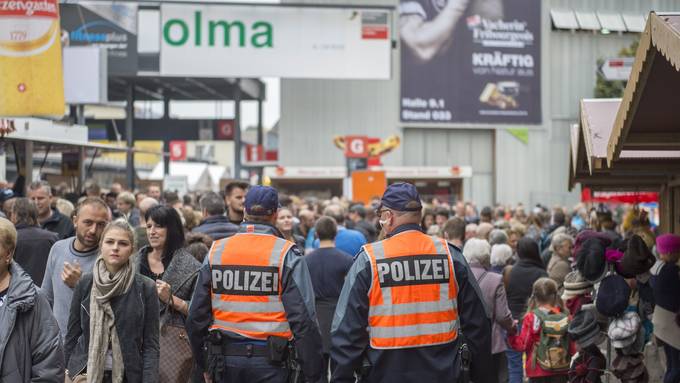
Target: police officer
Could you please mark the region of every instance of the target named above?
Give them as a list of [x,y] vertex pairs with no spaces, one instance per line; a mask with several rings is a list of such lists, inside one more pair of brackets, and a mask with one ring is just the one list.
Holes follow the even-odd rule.
[[[254,185],[245,196],[245,220],[236,236],[215,242],[201,268],[189,311],[186,327],[196,362],[203,371],[206,382],[287,382],[293,372],[286,360],[297,359],[307,382],[322,382],[328,379],[322,371],[323,364],[321,340],[315,312],[314,295],[307,267],[294,243],[285,240],[275,227],[278,205],[278,194],[274,188]],[[207,364],[205,352],[206,347],[208,352]],[[295,347],[288,347],[290,340]]]
[[[420,226],[422,205],[416,187],[407,183],[396,183],[389,186],[382,197],[378,216],[387,239],[363,246],[346,278],[337,306],[331,331],[331,357],[337,364],[332,375],[332,382],[355,382],[355,373],[367,382],[461,382],[469,370],[469,378],[476,383],[494,382],[491,367],[491,323],[475,280],[459,249],[441,239],[424,234]],[[471,364],[463,363],[463,359],[471,360]]]

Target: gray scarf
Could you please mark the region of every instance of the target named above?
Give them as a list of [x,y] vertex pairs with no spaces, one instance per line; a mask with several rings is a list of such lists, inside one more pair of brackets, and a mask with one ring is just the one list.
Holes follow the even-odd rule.
[[90,338],[88,350],[87,375],[87,383],[102,383],[106,355],[110,344],[113,358],[112,369],[112,383],[122,383],[124,376],[124,365],[118,335],[115,329],[115,318],[110,302],[112,298],[127,293],[134,279],[134,269],[130,261],[112,276],[106,268],[103,258],[101,256],[96,260],[93,270],[93,282],[90,305]]

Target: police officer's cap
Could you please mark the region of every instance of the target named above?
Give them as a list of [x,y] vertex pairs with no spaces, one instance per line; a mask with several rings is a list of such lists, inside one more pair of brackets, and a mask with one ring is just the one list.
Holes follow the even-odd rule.
[[422,206],[419,194],[415,186],[409,183],[403,182],[400,182],[389,185],[381,199],[381,208],[383,207],[398,211],[421,211]]
[[254,186],[249,189],[245,197],[245,209],[247,214],[255,216],[268,216],[274,214],[278,209],[279,204],[277,190],[268,186],[257,186]]

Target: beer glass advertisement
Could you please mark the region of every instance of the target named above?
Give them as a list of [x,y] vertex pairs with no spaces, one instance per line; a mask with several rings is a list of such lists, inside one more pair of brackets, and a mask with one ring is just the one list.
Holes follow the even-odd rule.
[[405,123],[478,123],[501,124],[541,124],[541,86],[540,75],[541,63],[540,18],[541,6],[539,0],[399,0],[399,29],[401,49],[401,93],[400,120]]
[[34,0],[18,1],[0,0],[0,115],[9,116],[62,116],[64,112],[64,90],[62,72],[62,63],[59,27],[59,12],[57,0]]

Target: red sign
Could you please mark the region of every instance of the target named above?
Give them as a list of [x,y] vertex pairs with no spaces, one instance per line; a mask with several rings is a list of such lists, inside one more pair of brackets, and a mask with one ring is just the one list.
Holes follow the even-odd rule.
[[245,145],[246,149],[246,161],[249,162],[254,162],[263,161],[264,159],[264,149],[262,145],[253,145],[247,144]]
[[364,136],[345,136],[345,156],[349,158],[367,158],[369,153],[368,148],[368,137]]
[[[381,155],[373,155],[369,155],[367,165],[368,167],[377,166],[382,166],[381,157]],[[381,141],[380,138],[374,137],[369,137],[367,141],[369,147],[376,145],[379,145]],[[369,153],[370,154],[370,150]]]
[[216,131],[215,136],[217,140],[234,140],[235,125],[233,120],[219,120],[216,125]]
[[170,161],[185,161],[187,158],[187,145],[186,141],[170,141],[169,143]]
[[265,153],[265,161],[278,161],[278,150],[266,150]]
[[388,39],[388,27],[385,25],[367,25],[362,27],[362,39],[376,39],[383,40]]
[[597,191],[593,192],[588,188],[583,188],[581,195],[581,202],[598,203],[609,203],[632,204],[655,202],[659,202],[659,194],[655,192],[601,192]]

